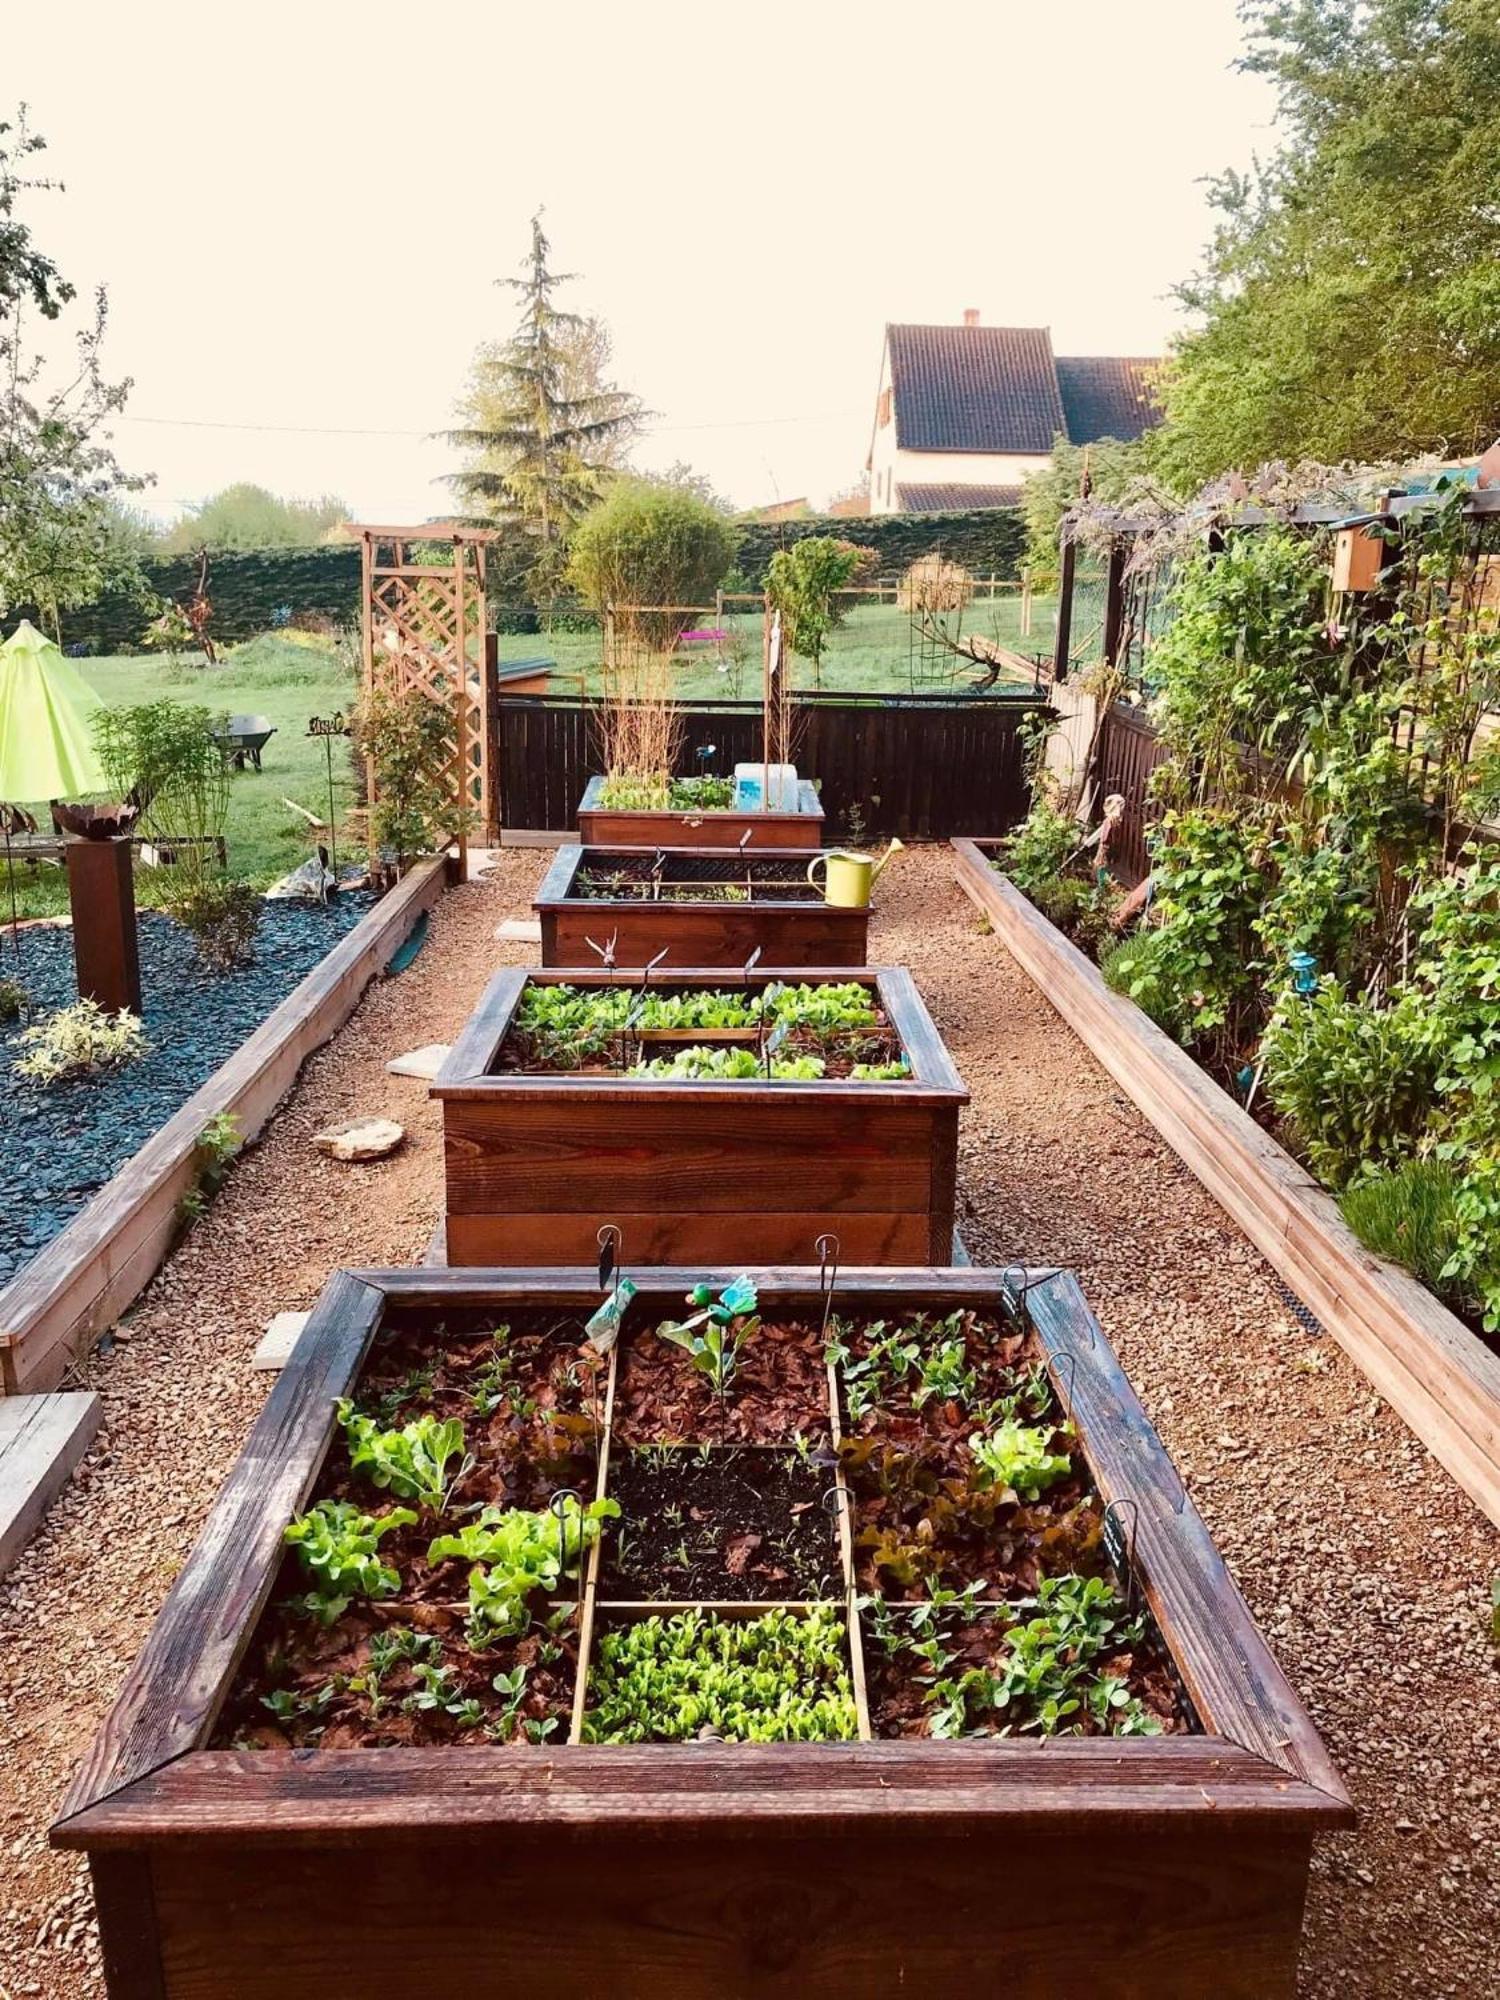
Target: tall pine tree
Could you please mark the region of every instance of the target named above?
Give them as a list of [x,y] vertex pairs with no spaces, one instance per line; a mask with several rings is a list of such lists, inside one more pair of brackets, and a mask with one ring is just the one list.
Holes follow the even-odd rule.
[[605,475],[639,425],[643,410],[637,398],[601,381],[599,324],[558,307],[553,295],[573,277],[549,269],[550,246],[537,215],[532,220],[531,254],[522,261],[523,277],[497,280],[520,295],[523,310],[511,340],[482,350],[462,412],[471,422],[445,434],[448,442],[468,453],[468,464],[452,478],[463,500],[490,521],[517,527],[526,538],[528,587],[537,602],[549,603],[559,585],[569,530],[598,498]]

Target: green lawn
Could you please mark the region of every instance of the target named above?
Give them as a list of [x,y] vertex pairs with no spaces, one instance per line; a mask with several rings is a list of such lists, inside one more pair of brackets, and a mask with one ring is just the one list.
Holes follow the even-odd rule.
[[[882,693],[945,692],[970,686],[983,670],[945,655],[925,661],[912,644],[911,620],[896,605],[860,604],[833,633],[824,656],[819,686],[823,692]],[[726,615],[724,626],[743,635],[743,663],[737,676],[731,663],[721,670],[714,645],[697,645],[679,650],[680,674],[675,690],[682,700],[711,697],[759,700],[761,690],[762,622],[759,610]],[[600,635],[557,630],[538,634],[502,634],[499,642],[501,662],[542,655],[556,660],[551,689],[557,693],[600,692]],[[1019,598],[1013,594],[973,603],[965,612],[962,631],[992,637],[1021,654],[1051,653],[1056,599],[1035,599],[1030,636],[1021,635]],[[813,687],[810,663],[798,658],[793,663],[795,687]],[[713,626],[711,612],[700,621],[705,628]],[[1001,680],[1001,686],[1024,683]]]
[[[214,667],[178,665],[153,657],[100,657],[75,663],[109,706],[130,706],[167,698],[220,712],[265,714],[278,729],[263,751],[263,769],[234,773],[226,834],[230,871],[265,887],[305,859],[312,851],[311,828],[283,803],[290,798],[325,819],[329,810],[324,742],[306,735],[309,717],[352,707],[357,683],[329,646],[298,644],[267,634],[226,653]],[[61,867],[24,865],[15,869],[23,916],[54,914],[67,910],[66,881]],[[355,799],[347,741],[333,740],[333,763],[338,811],[342,815]],[[147,906],[154,900],[153,870],[137,867],[137,900]],[[9,887],[0,879],[0,918],[10,916]],[[44,806],[32,807],[44,828],[50,823]],[[0,878],[6,873],[0,852]]]

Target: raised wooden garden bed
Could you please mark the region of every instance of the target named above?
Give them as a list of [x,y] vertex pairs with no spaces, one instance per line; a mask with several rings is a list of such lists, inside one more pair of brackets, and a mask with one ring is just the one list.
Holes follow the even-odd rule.
[[1111,992],[1094,964],[1057,930],[989,861],[988,853],[974,841],[954,840],[956,879],[1050,1002],[1278,1273],[1350,1355],[1376,1389],[1493,1522],[1500,1523],[1500,1360],[1410,1274],[1365,1249],[1346,1224],[1333,1197],[1130,1000]]
[[533,902],[542,930],[543,965],[599,967],[605,953],[618,966],[741,966],[758,950],[763,962],[781,967],[862,966],[868,961],[869,910],[829,906],[809,884],[807,870],[817,852],[727,855],[722,848],[642,850],[568,845],[560,849]]
[[[472,2000],[495,1994],[890,1996],[938,1992],[1261,1999],[1292,1995],[1311,1840],[1353,1818],[1338,1779],[1068,1273],[847,1270],[825,1301],[816,1271],[758,1271],[753,1309],[727,1269],[645,1271],[607,1360],[584,1336],[602,1298],[591,1273],[341,1273],[329,1283],[64,1805],[53,1844],[89,1853],[111,2000],[323,2000],[398,1969],[402,1987]],[[722,1393],[659,1328],[698,1283],[736,1347],[737,1371]],[[340,1503],[380,1528],[379,1568],[336,1588],[306,1555]],[[390,1428],[456,1419],[463,1429],[423,1493],[391,1484]],[[898,1574],[902,1536],[933,1583],[966,1595],[914,1615],[927,1591]],[[907,1474],[946,1466],[962,1499],[945,1512]],[[754,1647],[764,1679],[740,1671]]]
[[597,776],[589,780],[578,809],[578,831],[583,846],[636,847],[689,846],[699,848],[786,848],[814,850],[821,845],[823,813],[816,788],[807,780],[799,781],[799,810],[790,812],[756,810],[710,809],[636,811],[605,807],[599,800],[606,780]]
[[0,1387],[6,1395],[55,1388],[84,1344],[126,1310],[153,1276],[180,1228],[179,1203],[198,1173],[200,1136],[216,1116],[232,1115],[243,1138],[253,1138],[292,1085],[305,1059],[347,1021],[371,979],[386,967],[445,888],[448,863],[438,858],[420,862],[350,930],[194,1095],[122,1166],[77,1215],[0,1290]]
[[[941,1263],[952,1257],[958,1116],[966,1091],[908,973],[898,969],[764,969],[734,979],[710,967],[655,976],[506,969],[493,978],[431,1089],[444,1106],[447,1260],[455,1265],[575,1264],[595,1257],[600,1226],[614,1223],[630,1261],[812,1260],[819,1236],[832,1233],[846,1262]],[[778,1009],[805,1011],[802,999],[775,997],[787,986],[816,988],[823,1007],[851,988],[865,1027],[791,1033]],[[678,1025],[677,1006],[697,1007],[710,994],[709,1026]],[[850,1072],[856,1063],[905,1070],[884,1080],[861,1080]],[[751,1073],[708,1076],[680,1073],[711,1065]],[[557,988],[567,1011],[551,1014]],[[786,1075],[818,1065],[822,1075]]]

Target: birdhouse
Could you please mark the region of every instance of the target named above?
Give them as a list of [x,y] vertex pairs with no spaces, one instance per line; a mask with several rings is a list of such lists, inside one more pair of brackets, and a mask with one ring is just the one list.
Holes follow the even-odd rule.
[[1368,591],[1375,588],[1384,556],[1383,538],[1364,527],[1345,527],[1337,531],[1334,543],[1332,574],[1332,586],[1335,592],[1347,593]]

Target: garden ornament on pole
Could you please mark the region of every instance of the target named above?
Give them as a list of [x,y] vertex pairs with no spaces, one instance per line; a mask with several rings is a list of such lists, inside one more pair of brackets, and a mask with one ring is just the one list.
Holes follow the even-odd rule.
[[62,803],[107,791],[108,779],[93,743],[93,716],[103,704],[55,644],[24,620],[0,648],[0,799],[17,804],[50,800],[67,861],[79,992],[111,1011],[140,1011],[140,994],[135,915],[130,868],[129,828],[135,817],[133,808],[97,809]]

